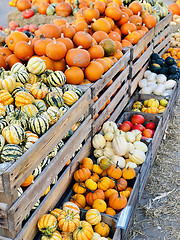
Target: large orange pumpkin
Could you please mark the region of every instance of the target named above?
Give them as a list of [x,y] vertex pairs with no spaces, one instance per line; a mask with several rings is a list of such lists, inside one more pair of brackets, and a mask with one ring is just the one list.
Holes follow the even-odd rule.
[[70,16],[72,11],[72,8],[70,4],[66,2],[62,2],[60,3],[55,7],[55,11],[58,16],[65,17]]
[[92,43],[92,36],[91,38],[90,34],[86,33],[86,31],[82,32],[84,31],[80,31],[78,32],[74,35],[73,40],[74,44],[78,47],[78,46],[82,46],[85,49],[87,49],[91,47]]
[[130,31],[131,32],[132,32],[137,30],[136,26],[132,23],[126,23],[121,26],[121,31],[123,35],[128,35]]
[[44,3],[40,3],[39,7],[38,8],[38,12],[43,15],[46,15],[46,11],[50,4],[45,2]]
[[174,3],[168,6],[168,10],[172,12],[173,15],[176,15],[174,14],[179,15],[180,15],[180,5],[176,3]]
[[1,55],[4,59],[5,61],[6,59],[9,55],[13,54],[13,52],[7,47],[0,47],[0,57]]
[[83,49],[78,48],[76,49],[71,49],[67,52],[66,57],[66,61],[69,66],[73,66],[82,67],[82,68],[87,67],[90,62],[90,56],[89,52]]
[[14,51],[15,46],[19,41],[23,41],[28,42],[29,40],[26,34],[18,31],[15,31],[11,33],[6,39],[6,43],[9,49],[13,51]]
[[106,32],[102,31],[98,31],[96,32],[92,35],[92,39],[93,37],[96,41],[98,43],[105,39],[109,38],[108,34]]
[[37,40],[34,44],[34,51],[37,55],[41,56],[46,54],[46,47],[48,43],[52,42],[52,39],[50,38],[45,38],[43,37],[45,36],[41,35],[39,40]]
[[93,45],[95,46],[91,46],[88,50],[88,51],[90,55],[91,60],[99,58],[103,58],[104,56],[104,52],[103,48],[99,45]]
[[70,84],[74,84],[76,85],[81,84],[84,80],[84,74],[81,68],[77,67],[68,67],[66,71],[65,70],[66,82]]
[[14,49],[14,52],[17,57],[21,60],[26,61],[28,60],[33,56],[34,52],[33,47],[30,42],[28,43],[24,41],[21,41],[17,43]]
[[17,9],[20,11],[24,11],[31,8],[31,2],[28,0],[18,0],[17,3]]
[[137,15],[139,12],[141,15],[142,9],[143,11],[141,4],[137,2],[133,1],[129,6],[129,8],[133,13],[133,14]]
[[47,43],[46,50],[46,54],[50,59],[58,61],[56,60],[60,60],[64,58],[66,54],[67,50],[66,46],[64,46],[66,45],[62,43],[57,41],[54,39],[52,43],[51,41],[48,45]]
[[122,15],[122,11],[120,10],[121,9],[115,6],[110,6],[108,7],[107,7],[105,11],[105,15],[110,18],[111,18],[116,21],[120,20],[120,19]]
[[145,23],[145,24],[148,29],[153,29],[151,28],[155,27],[156,23],[156,19],[153,15],[149,15],[149,16],[143,18],[143,23]]
[[85,31],[89,32],[88,23],[87,25],[86,21],[82,20],[80,21],[79,21],[73,25],[76,31],[76,32],[81,31],[87,30]]
[[104,72],[106,72],[109,68],[107,61],[103,59],[100,58],[95,60],[100,63],[104,68]]
[[141,29],[142,23],[142,18],[140,16],[136,15],[132,15],[129,19],[130,22],[134,24],[135,24],[136,27],[139,31]]
[[65,59],[63,59],[59,61],[53,61],[54,65],[54,70],[56,71],[60,71],[64,72],[66,69],[66,63]]
[[6,64],[8,69],[10,69],[14,64],[18,62],[22,63],[22,61],[14,54],[9,55],[6,59]]
[[40,30],[42,34],[45,38],[60,38],[61,36],[61,30],[59,26],[51,24],[46,24],[42,26],[41,25]]
[[102,65],[96,61],[91,61],[87,68],[85,70],[85,76],[89,81],[94,82],[99,79],[104,72],[104,69]]

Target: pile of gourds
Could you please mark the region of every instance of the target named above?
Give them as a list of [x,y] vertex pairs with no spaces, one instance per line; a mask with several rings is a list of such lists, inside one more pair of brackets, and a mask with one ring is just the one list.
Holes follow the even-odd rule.
[[[176,47],[178,48],[176,49],[180,49],[180,31],[178,31],[176,32],[171,34],[170,42],[170,46],[173,47],[177,48]],[[177,58],[180,59],[180,55],[178,53],[178,55]],[[177,54],[176,55],[173,54],[173,55],[170,56],[176,56]],[[177,51],[179,52],[179,50]]]
[[48,214],[43,215],[38,221],[38,228],[43,234],[41,240],[67,239],[82,240],[84,239],[89,240],[106,240],[110,239],[109,237],[110,229],[109,225],[101,221],[101,215],[99,211],[95,209],[88,210],[85,216],[85,220],[80,217],[80,210],[78,206],[74,203],[70,202],[65,202],[62,207],[62,209],[58,208],[54,209]]

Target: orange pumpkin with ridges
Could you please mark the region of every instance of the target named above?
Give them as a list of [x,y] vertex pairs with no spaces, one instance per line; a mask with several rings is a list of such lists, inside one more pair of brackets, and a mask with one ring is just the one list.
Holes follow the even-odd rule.
[[65,70],[66,82],[70,84],[74,84],[77,85],[82,83],[84,79],[84,74],[82,70],[80,69],[82,68],[76,67],[68,67],[66,71]]
[[13,54],[13,52],[7,47],[0,47],[0,57],[1,55],[4,59],[5,61],[6,59],[9,55]]
[[132,23],[126,23],[121,26],[121,31],[123,35],[128,35],[130,31],[131,32],[132,32],[137,30],[136,26]]
[[98,10],[100,13],[101,14],[103,14],[105,10],[106,6],[107,5],[103,2],[98,0],[99,1],[95,1],[94,6],[94,8]]
[[88,22],[92,22],[93,20],[94,19],[98,19],[100,16],[100,11],[99,13],[98,9],[93,8],[93,4],[92,3],[92,7],[85,10],[84,15],[85,18]]
[[55,8],[55,11],[58,16],[65,17],[70,16],[72,12],[72,8],[70,4],[66,2],[62,2],[58,4],[57,4]]
[[65,38],[73,38],[73,37],[76,32],[73,26],[72,26],[67,23],[66,25],[63,25],[60,27],[62,32],[63,33]]
[[103,58],[104,56],[104,52],[103,48],[99,45],[94,45],[96,46],[91,46],[88,50],[88,51],[90,55],[91,61],[92,59]]
[[120,19],[122,15],[122,11],[117,7],[113,6],[110,6],[106,8],[105,13],[106,16],[111,18],[116,21],[120,20]]
[[15,45],[20,41],[30,42],[29,41],[29,39],[26,34],[21,32],[15,31],[11,33],[6,39],[6,43],[9,49],[13,51],[14,51]]
[[92,82],[94,82],[100,78],[104,72],[104,70],[103,66],[99,63],[95,61],[91,61],[89,65],[88,66],[87,68],[86,66],[85,73],[85,77]]
[[90,62],[90,55],[88,51],[87,51],[83,49],[78,48],[74,49],[71,49],[67,52],[66,57],[66,61],[69,66],[75,66],[80,67],[84,68],[82,67],[87,67]]
[[64,58],[66,54],[67,50],[66,46],[64,46],[66,45],[60,42],[57,42],[54,38],[53,42],[50,42],[46,47],[46,54],[50,59],[58,61],[56,60],[60,60]]

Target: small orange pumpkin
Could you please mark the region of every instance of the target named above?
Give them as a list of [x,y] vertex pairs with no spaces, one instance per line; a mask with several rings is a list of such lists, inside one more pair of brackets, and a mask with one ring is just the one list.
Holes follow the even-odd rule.
[[34,179],[34,177],[31,173],[21,185],[21,187],[26,187],[32,184]]
[[102,65],[96,61],[91,61],[89,65],[88,66],[87,68],[86,66],[85,72],[85,76],[89,81],[94,82],[100,78],[104,72],[104,69]]
[[54,38],[53,42],[48,43],[46,47],[46,54],[50,59],[58,61],[56,60],[60,60],[64,58],[66,54],[67,50],[66,46],[64,46],[66,45],[62,43],[57,41]]
[[64,74],[65,74],[66,78],[66,82],[70,84],[74,84],[77,85],[82,83],[84,79],[84,74],[81,68],[77,67],[70,67],[68,66]]

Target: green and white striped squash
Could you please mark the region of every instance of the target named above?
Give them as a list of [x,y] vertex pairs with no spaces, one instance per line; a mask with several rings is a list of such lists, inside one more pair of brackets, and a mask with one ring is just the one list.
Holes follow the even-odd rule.
[[29,73],[29,76],[28,83],[32,85],[37,82],[38,82],[39,79],[38,76],[32,73]]
[[30,93],[30,91],[24,87],[18,87],[14,89],[11,94],[13,98],[14,98],[17,92],[25,92]]
[[64,94],[65,92],[70,90],[73,91],[74,91],[75,87],[74,85],[69,84],[65,84],[62,86],[63,92]]
[[64,145],[64,141],[63,140],[59,140],[61,141],[57,144],[58,150],[59,151]]
[[148,3],[152,6],[154,6],[155,5],[157,1],[153,0],[146,0],[146,3]]
[[56,92],[60,95],[62,96],[63,94],[63,92],[61,88],[57,87],[49,87],[49,92]]
[[11,68],[11,72],[16,73],[22,71],[26,71],[26,68],[22,63],[18,62],[14,64]]
[[46,84],[47,84],[47,78],[52,72],[53,74],[53,71],[49,69],[46,70],[42,73],[40,77],[42,81]]
[[47,109],[47,107],[44,101],[40,99],[36,99],[33,104],[36,106],[39,111],[46,111]]
[[47,82],[49,86],[59,87],[65,84],[66,80],[66,78],[63,72],[61,71],[56,71],[52,73],[47,77]]
[[33,206],[31,210],[33,210],[37,209],[37,208],[40,204],[40,200],[38,200],[34,206]]
[[21,111],[21,107],[20,106],[19,111],[17,108],[14,112],[10,112],[6,117],[6,120],[11,124],[17,124],[21,126],[24,130],[26,130],[28,126],[28,118],[26,114]]
[[6,144],[2,150],[1,155],[1,162],[4,162],[15,161],[20,158],[23,154],[21,147],[15,144],[7,144],[7,146]]
[[49,106],[55,106],[59,108],[63,106],[64,104],[64,102],[63,97],[56,92],[49,92],[46,96],[45,98],[46,102]]
[[159,0],[156,2],[162,6],[164,5],[163,0]]
[[49,124],[48,119],[40,115],[39,111],[36,115],[36,116],[33,117],[29,119],[29,127],[31,131],[39,136],[43,135],[49,128]]
[[0,134],[4,128],[9,125],[8,121],[6,119],[2,118],[1,120],[0,118]]
[[5,105],[6,113],[7,114],[8,114],[14,111],[14,105],[10,104],[11,105]]
[[31,147],[39,138],[37,134],[33,133],[30,131],[26,131],[25,134],[25,138],[22,144],[23,153],[24,152],[26,152],[30,147],[31,149]]
[[35,170],[34,168],[34,172],[33,170],[32,174],[34,177],[35,179],[39,174],[40,176],[41,170],[42,172],[42,168],[39,164],[38,168],[37,166]]
[[29,77],[29,73],[28,75],[27,71],[19,71],[21,72],[17,72],[15,75],[16,79],[17,82],[21,82],[23,84],[28,83]]
[[74,88],[74,92],[78,95],[79,99],[83,94],[83,91],[79,88]]
[[144,2],[140,4],[142,5],[140,6],[142,6],[144,11],[147,11],[150,15],[152,12],[152,8],[150,3],[146,3]]
[[21,187],[20,186],[17,190],[18,198],[23,194],[23,191]]
[[56,145],[53,149],[48,155],[49,158],[53,158],[57,155],[58,151],[58,147]]
[[0,150],[1,152],[5,144],[5,140],[3,136],[1,134],[0,137]]
[[42,160],[41,164],[40,164],[42,168],[46,167],[50,162],[51,160],[48,156]]
[[73,91],[69,90],[70,91],[66,91],[63,95],[63,97],[64,103],[68,105],[69,106],[73,105],[78,99],[78,95]]
[[62,117],[70,108],[70,107],[65,104],[59,109],[59,110],[61,114]]
[[15,88],[16,86],[16,79],[14,75],[9,75],[11,76],[7,76],[3,79],[2,77],[0,80],[0,87],[2,90],[6,90],[11,93]]
[[58,176],[56,176],[53,180],[51,184],[54,184],[52,185],[56,184],[57,180],[58,180]]
[[160,17],[163,18],[167,16],[168,14],[168,7],[165,5],[164,4],[161,8],[161,13]]
[[25,133],[23,128],[20,125],[16,124],[10,124],[2,130],[2,135],[5,139],[7,143],[12,144],[19,144],[23,141],[25,137]]
[[33,104],[26,104],[28,105],[24,105],[22,108],[22,112],[29,118],[34,117],[38,112],[38,111],[37,107]]
[[43,112],[41,115],[46,117],[48,119],[49,123],[50,126],[57,122],[61,116],[60,112],[58,108],[54,106],[52,106],[48,108],[47,111]]
[[27,64],[27,68],[29,72],[35,74],[39,75],[44,72],[44,71],[46,68],[46,66],[44,62],[41,58],[37,57],[32,57],[34,58],[30,58]]
[[79,118],[78,122],[82,123],[84,121],[85,117],[84,113],[81,117],[82,118]]

